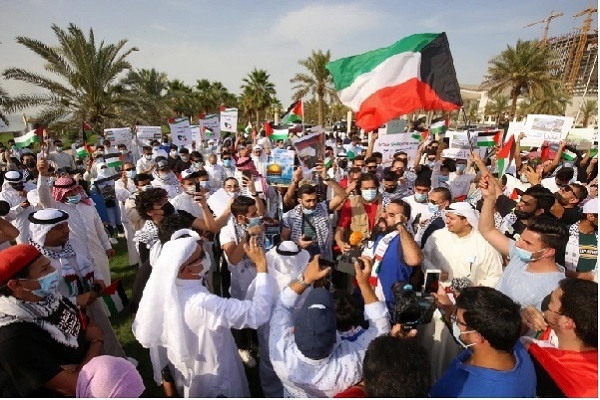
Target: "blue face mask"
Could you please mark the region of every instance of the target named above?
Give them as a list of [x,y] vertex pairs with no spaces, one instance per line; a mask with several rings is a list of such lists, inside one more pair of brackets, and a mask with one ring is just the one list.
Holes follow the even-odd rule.
[[[520,260],[526,263],[529,263],[541,259],[541,257],[535,258],[533,256],[534,252],[531,252],[518,247],[515,248],[515,253]],[[547,249],[543,249],[534,253],[539,253]]]
[[415,193],[414,195],[415,199],[418,203],[422,203],[427,199],[428,195],[426,194]]
[[81,194],[78,194],[74,196],[67,197],[67,202],[71,204],[77,204],[81,201],[82,197]]
[[377,194],[377,189],[366,189],[361,191],[362,196],[365,201],[372,201],[376,198]]
[[429,162],[426,162],[426,164],[429,168],[433,169],[435,165],[435,162],[431,161],[427,161]]
[[439,181],[443,182],[447,182],[449,179],[449,175],[439,175],[438,178]]
[[225,160],[223,160],[223,165],[228,168],[231,167],[231,160],[229,159]]
[[528,183],[528,180],[525,174],[521,174],[520,177],[521,182],[526,183]]
[[32,291],[32,293],[39,297],[44,298],[57,293],[59,284],[60,276],[57,270],[49,274],[37,279],[41,287]]
[[439,206],[431,203],[428,203],[428,211],[432,214],[439,211]]
[[205,190],[210,188],[210,182],[208,181],[199,181],[199,184],[202,189],[206,189]]
[[302,212],[303,210],[303,214],[308,215],[312,215],[315,211],[315,209],[308,209],[303,207]]
[[126,174],[127,178],[133,179],[136,175],[136,171],[134,170],[130,170],[132,171],[126,171]]
[[248,218],[248,222],[247,225],[249,228],[255,226],[259,225],[261,220],[261,217],[254,217],[252,218]]
[[457,323],[458,322],[453,322],[452,325],[452,332],[453,336],[458,343],[464,348],[466,349],[475,345],[475,343],[469,344],[468,345],[463,342],[460,337],[463,334],[475,332],[477,332],[473,330],[467,331],[460,331],[460,329]]
[[466,164],[457,164],[456,167],[457,171],[462,173],[463,172],[466,170]]

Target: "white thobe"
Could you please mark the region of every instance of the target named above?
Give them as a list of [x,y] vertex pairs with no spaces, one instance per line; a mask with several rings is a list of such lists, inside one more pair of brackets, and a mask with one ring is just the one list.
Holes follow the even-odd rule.
[[[472,230],[470,234],[462,238],[453,233],[449,232],[447,227],[436,231],[429,237],[423,250],[424,259],[422,263],[423,270],[434,269],[441,269],[448,272],[448,279],[439,283],[444,286],[449,286],[453,278],[467,277],[472,281],[474,286],[481,286],[494,287],[502,274],[502,260],[500,255],[481,235],[478,231]],[[428,350],[430,358],[431,372],[434,381],[441,376],[461,350],[452,337],[451,333],[440,318],[441,314],[436,310],[431,323],[419,326],[419,342]]]
[[227,177],[225,170],[223,166],[218,164],[213,165],[209,163],[204,166],[204,168],[209,175],[209,180],[211,188],[217,189],[222,187],[224,182]]
[[127,244],[129,263],[130,266],[139,263],[140,260],[136,245],[133,239],[134,237],[134,232],[133,227],[126,210],[125,203],[126,201],[132,194],[137,192],[137,189],[132,179],[127,178],[127,185],[125,185],[121,178],[115,182],[115,193],[119,205],[121,216],[121,222],[124,228]]
[[194,196],[184,192],[176,196],[172,199],[170,201],[176,210],[182,210],[187,212],[191,214],[195,217],[200,219],[204,219],[200,205],[193,200]]
[[86,245],[88,252],[88,258],[94,261],[95,264],[102,273],[101,279],[108,285],[111,283],[109,260],[107,256],[106,251],[112,248],[100,217],[95,207],[81,202],[77,204],[63,203],[57,201],[52,197],[46,176],[40,176],[38,179],[38,194],[40,202],[44,208],[53,208],[61,210],[65,212],[69,215],[68,223],[72,236]]
[[[251,328],[255,329],[269,320],[273,303],[274,279],[265,273],[258,273],[256,279],[256,291],[252,300],[225,299],[212,294],[197,280],[177,280],[176,283],[185,325],[185,339],[189,354],[194,355],[187,366],[194,372],[190,384],[183,389],[184,397],[249,397],[250,393],[243,365],[230,329]],[[183,386],[183,377],[176,370],[175,377],[179,387]]]
[[[30,207],[24,208],[20,204],[27,200],[27,196],[22,196],[13,188],[6,184],[5,184],[0,194],[0,200],[6,201],[10,206],[10,211],[6,218],[15,228],[19,230],[19,234],[16,240],[17,244],[28,243],[30,235],[29,224],[28,218],[31,213],[39,210],[40,208],[36,206],[36,203],[30,203]],[[25,187],[25,191],[34,190],[36,186],[26,182]]]

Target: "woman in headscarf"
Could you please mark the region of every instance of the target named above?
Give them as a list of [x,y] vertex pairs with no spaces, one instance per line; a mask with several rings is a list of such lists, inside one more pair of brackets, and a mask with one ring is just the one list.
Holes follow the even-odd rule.
[[82,187],[69,177],[62,177],[55,180],[51,190],[48,181],[48,163],[44,158],[38,161],[39,176],[38,183],[38,191],[39,201],[44,208],[55,208],[66,212],[69,216],[69,226],[73,237],[86,245],[88,252],[89,259],[93,260],[96,265],[102,273],[102,279],[108,286],[111,282],[109,259],[115,255],[99,215],[91,199],[87,197]]
[[250,392],[242,363],[231,332],[231,328],[257,327],[268,321],[274,301],[272,294],[274,281],[267,273],[267,265],[264,253],[258,245],[256,238],[251,238],[250,243],[245,245],[246,251],[256,264],[258,272],[255,285],[256,290],[252,300],[225,299],[211,294],[203,284],[204,277],[211,265],[199,241],[199,235],[190,230],[180,230],[173,234],[170,241],[165,243],[147,285],[133,325],[133,331],[136,338],[143,346],[150,349],[156,383],[160,385],[162,381],[161,371],[170,362],[178,388],[183,389],[183,397],[250,397]]
[[134,366],[129,362],[121,358],[109,356],[99,356],[94,358],[83,367],[79,373],[76,389],[76,397],[81,398],[138,398],[143,394],[145,387],[141,376]]

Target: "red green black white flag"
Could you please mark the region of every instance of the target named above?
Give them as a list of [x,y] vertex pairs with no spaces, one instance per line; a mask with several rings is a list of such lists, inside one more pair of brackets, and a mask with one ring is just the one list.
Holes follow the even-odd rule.
[[331,74],[341,102],[356,112],[356,124],[367,131],[373,130],[392,119],[419,109],[451,111],[459,109],[463,104],[446,33],[427,33],[408,36],[388,47],[375,50],[360,55],[348,57],[329,63],[327,67]]

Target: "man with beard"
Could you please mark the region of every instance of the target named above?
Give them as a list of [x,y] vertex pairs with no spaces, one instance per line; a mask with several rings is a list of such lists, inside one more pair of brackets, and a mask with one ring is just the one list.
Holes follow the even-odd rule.
[[383,218],[385,222],[385,229],[375,238],[373,258],[375,263],[372,270],[370,283],[375,286],[375,292],[380,301],[385,301],[389,309],[394,302],[392,287],[398,281],[408,282],[412,272],[412,268],[417,267],[423,260],[423,255],[412,235],[408,231],[406,225],[410,215],[410,206],[404,200],[394,199],[386,206]]
[[558,192],[555,193],[556,198],[556,202],[552,210],[552,214],[561,222],[567,225],[571,225],[574,224],[580,220],[582,215],[579,206],[580,203],[587,198],[588,194],[587,188],[583,185],[576,183],[571,183],[560,188]]
[[160,158],[156,160],[156,169],[153,173],[154,180],[153,182],[153,186],[162,188],[166,190],[168,194],[169,199],[172,199],[184,191],[177,177],[170,168],[168,160]]
[[523,192],[518,191],[521,195],[520,200],[516,203],[504,195],[500,195],[496,201],[496,209],[503,218],[499,230],[506,236],[516,241],[526,228],[529,219],[543,214],[551,217],[550,211],[555,202],[555,198],[549,189],[545,188],[540,185],[536,185],[529,188]]
[[318,254],[327,259],[333,259],[332,249],[333,235],[329,214],[339,207],[346,200],[347,195],[343,188],[333,179],[328,177],[326,169],[319,165],[315,170],[320,173],[325,184],[331,187],[335,195],[330,201],[318,202],[316,186],[308,184],[302,185],[298,191],[298,206],[286,213],[283,220],[283,228],[281,236],[283,241],[291,240],[298,244],[301,248],[308,251],[313,256]]
[[23,180],[26,182],[31,181],[35,184],[39,175],[39,173],[36,167],[36,158],[34,154],[26,153],[22,155],[21,160],[23,167]]

